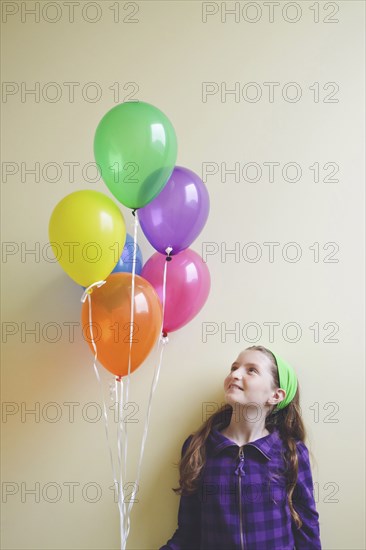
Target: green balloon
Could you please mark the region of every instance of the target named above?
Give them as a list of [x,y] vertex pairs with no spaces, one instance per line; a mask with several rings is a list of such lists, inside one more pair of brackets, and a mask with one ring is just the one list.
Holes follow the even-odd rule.
[[106,113],[97,127],[94,140],[94,156],[100,170],[102,179],[119,202],[132,209],[140,208],[152,201],[161,191],[167,182],[175,166],[177,155],[177,141],[175,131],[171,123],[164,113],[152,105],[144,102],[138,101],[119,104]]

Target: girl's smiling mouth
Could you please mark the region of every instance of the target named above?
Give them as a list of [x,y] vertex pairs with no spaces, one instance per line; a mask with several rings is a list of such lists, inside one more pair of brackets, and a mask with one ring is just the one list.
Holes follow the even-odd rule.
[[243,388],[242,388],[235,384],[230,384],[228,388],[229,390],[233,388],[236,388],[242,391],[244,391]]

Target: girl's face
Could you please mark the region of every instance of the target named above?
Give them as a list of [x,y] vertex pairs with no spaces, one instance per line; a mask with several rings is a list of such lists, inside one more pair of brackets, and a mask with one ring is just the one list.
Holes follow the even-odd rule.
[[270,362],[264,353],[257,350],[247,350],[239,354],[239,355],[234,363],[229,368],[229,373],[224,381],[225,401],[230,404],[258,406],[260,408],[272,406],[276,403],[276,399],[272,402],[270,401],[277,396],[276,390],[272,388],[272,377],[270,371]]

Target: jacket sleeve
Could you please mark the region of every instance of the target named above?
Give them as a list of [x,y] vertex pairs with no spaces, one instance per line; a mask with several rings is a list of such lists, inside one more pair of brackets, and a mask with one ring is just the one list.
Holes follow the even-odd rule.
[[[191,495],[181,495],[180,500],[178,514],[178,526],[174,534],[160,550],[200,550],[200,539],[201,509],[198,492]],[[190,435],[183,444],[181,454],[182,457],[192,437]]]
[[314,489],[308,450],[305,444],[300,440],[297,445],[298,451],[298,479],[292,497],[294,507],[303,522],[299,530],[294,522],[292,522],[292,529],[294,537],[296,550],[321,550],[319,519],[319,515],[316,509],[314,494]]

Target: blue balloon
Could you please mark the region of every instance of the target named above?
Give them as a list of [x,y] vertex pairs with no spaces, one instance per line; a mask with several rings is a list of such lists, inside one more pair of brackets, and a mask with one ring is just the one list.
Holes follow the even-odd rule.
[[126,233],[126,240],[122,254],[117,264],[111,273],[122,272],[128,272],[132,273],[133,269],[133,262],[135,261],[136,266],[135,269],[135,274],[140,275],[142,271],[143,261],[142,255],[137,242],[136,245],[136,250],[134,250],[134,240],[132,236],[128,233]]

